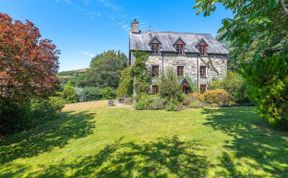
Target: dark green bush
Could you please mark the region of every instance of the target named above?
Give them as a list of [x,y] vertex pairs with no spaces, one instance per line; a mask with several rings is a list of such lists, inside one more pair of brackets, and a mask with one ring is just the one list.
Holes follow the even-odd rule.
[[103,97],[100,89],[96,87],[86,87],[84,88],[83,89],[83,94],[84,96],[83,101],[93,101],[102,99],[102,97]]
[[60,112],[64,106],[65,102],[61,97],[51,97],[48,99],[32,99],[24,104],[19,105],[14,103],[4,102],[5,101],[0,102],[0,135],[5,135],[25,130],[27,130],[45,122],[53,120],[58,118],[61,116]]
[[32,127],[34,127],[50,120],[54,120],[60,117],[60,113],[65,104],[65,101],[60,97],[50,97],[49,99],[43,100],[32,100],[31,103],[30,110],[27,116],[29,119]]
[[259,112],[261,116],[267,120],[272,126],[277,127],[282,127],[288,129],[288,56],[280,56],[276,55],[271,57],[268,57],[250,62],[245,68],[244,75],[247,80],[248,86],[248,94],[251,99],[256,105]]
[[24,130],[29,126],[29,119],[27,119],[27,114],[29,111],[30,107],[30,103],[28,102],[20,104],[11,103],[6,101],[0,101],[0,136],[3,135],[7,135],[16,132]]

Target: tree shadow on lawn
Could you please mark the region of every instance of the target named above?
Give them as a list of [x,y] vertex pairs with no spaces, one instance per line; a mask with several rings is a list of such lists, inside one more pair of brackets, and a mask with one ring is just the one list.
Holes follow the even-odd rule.
[[61,147],[65,146],[68,142],[70,140],[84,137],[92,133],[92,131],[95,125],[91,120],[93,119],[95,114],[86,112],[82,112],[78,113],[64,113],[64,117],[58,120],[49,122],[42,125],[36,128],[23,133],[16,134],[6,138],[0,145],[0,164],[2,164],[20,158],[32,157],[41,153],[46,152],[56,147]]
[[119,178],[134,177],[166,177],[171,174],[177,177],[205,177],[209,164],[206,160],[206,156],[199,155],[198,151],[204,149],[197,141],[189,142],[182,142],[176,137],[168,139],[159,139],[155,142],[150,142],[141,144],[137,144],[133,142],[121,143],[121,139],[113,144],[108,145],[96,154],[92,156],[82,157],[75,162],[70,164],[65,163],[58,165],[51,166],[41,171],[39,177],[65,177],[65,171],[68,169],[75,171],[72,177],[115,177]]
[[[233,141],[227,142],[225,146],[228,151],[234,152],[237,159],[249,159],[254,161],[246,161],[240,164],[235,162],[230,154],[226,152],[219,158],[222,164],[220,166],[226,170],[219,173],[221,176],[228,177],[228,176],[235,177],[254,177],[260,175],[256,175],[255,171],[260,170],[276,177],[288,176],[288,134],[284,132],[275,131],[269,128],[266,122],[258,117],[253,107],[237,107],[233,108],[209,109],[204,109],[203,113],[208,115],[208,122],[204,125],[209,125],[217,130],[221,130],[225,133],[233,137]],[[251,170],[244,173],[239,171],[241,168],[241,164],[247,167]],[[254,170],[254,173],[251,171]]]

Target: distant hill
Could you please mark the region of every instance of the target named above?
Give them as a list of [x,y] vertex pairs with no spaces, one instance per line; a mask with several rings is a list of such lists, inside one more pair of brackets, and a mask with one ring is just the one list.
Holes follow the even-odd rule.
[[77,74],[80,74],[85,72],[89,69],[88,68],[84,68],[82,69],[74,70],[64,71],[60,72],[57,74],[61,82],[61,83],[65,83],[70,80],[73,80]]

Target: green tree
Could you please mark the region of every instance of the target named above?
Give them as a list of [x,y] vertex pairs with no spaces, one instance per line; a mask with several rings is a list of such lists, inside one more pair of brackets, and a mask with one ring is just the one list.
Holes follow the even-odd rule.
[[234,14],[234,18],[228,18],[223,20],[223,25],[219,32],[219,39],[226,43],[230,50],[230,60],[234,67],[239,69],[247,81],[248,88],[250,88],[249,97],[255,102],[262,117],[267,119],[272,125],[277,126],[287,125],[287,112],[285,108],[288,101],[287,96],[287,81],[288,72],[281,67],[287,66],[288,42],[288,12],[287,8],[288,0],[267,0],[263,1],[255,0],[213,0],[207,1],[197,0],[194,7],[198,9],[198,14],[204,11],[204,16],[210,15],[216,8],[217,3],[222,3],[226,8],[231,10]]
[[76,81],[76,85],[81,86],[79,87],[91,86],[102,88],[107,87],[117,88],[117,87],[119,83],[121,70],[123,70],[126,66],[127,60],[127,56],[123,53],[119,51],[110,50],[106,52],[104,52],[96,56],[91,60],[90,67],[86,73],[81,75],[77,76],[75,80]]

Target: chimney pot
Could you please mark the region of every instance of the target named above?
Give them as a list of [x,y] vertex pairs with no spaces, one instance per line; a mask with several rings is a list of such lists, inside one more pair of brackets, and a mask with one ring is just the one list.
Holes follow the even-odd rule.
[[139,33],[139,23],[137,19],[134,19],[132,23],[131,24],[131,29],[132,33]]

